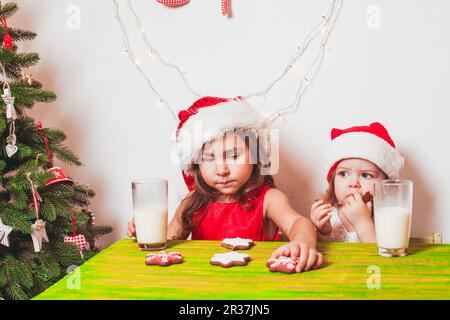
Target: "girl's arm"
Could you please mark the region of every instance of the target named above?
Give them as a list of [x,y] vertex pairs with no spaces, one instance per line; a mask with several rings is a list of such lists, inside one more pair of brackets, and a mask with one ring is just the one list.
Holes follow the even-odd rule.
[[265,201],[267,201],[267,217],[273,221],[288,237],[290,241],[294,240],[305,243],[313,247],[316,247],[316,231],[311,221],[301,215],[293,209],[286,195],[281,191],[277,189],[269,189],[266,194]]
[[323,262],[323,257],[321,253],[316,250],[316,231],[312,222],[308,219],[302,216],[293,209],[284,193],[276,189],[272,189],[266,192],[265,201],[267,204],[267,217],[271,219],[288,237],[290,242],[282,246],[273,252],[271,257],[274,258],[281,256],[289,256],[294,259],[299,257],[299,262],[296,268],[296,272],[300,272],[318,268]]
[[185,199],[193,192],[189,192],[183,199],[180,203],[169,225],[168,224],[167,235],[167,239],[171,240],[174,239],[188,239],[186,238],[190,235],[183,235],[182,228],[182,216],[181,216],[184,206],[184,199]]

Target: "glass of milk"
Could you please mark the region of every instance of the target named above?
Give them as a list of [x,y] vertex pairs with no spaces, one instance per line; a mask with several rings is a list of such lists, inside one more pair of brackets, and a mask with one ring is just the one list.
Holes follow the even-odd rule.
[[384,180],[375,184],[374,205],[374,215],[377,245],[379,255],[389,257],[397,257],[406,256],[409,243],[412,216],[413,194],[413,182],[408,180]]
[[166,248],[168,213],[168,181],[163,179],[156,179],[146,179],[133,181],[132,186],[133,208],[137,242],[140,250],[157,250]]

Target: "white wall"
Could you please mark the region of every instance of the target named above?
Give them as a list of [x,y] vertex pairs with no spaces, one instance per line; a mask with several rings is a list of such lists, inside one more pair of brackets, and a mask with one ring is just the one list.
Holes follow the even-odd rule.
[[[428,236],[435,231],[443,232],[443,241],[450,244],[450,177],[448,140],[450,136],[449,121],[450,93],[450,2],[445,0],[424,1],[346,0],[330,42],[331,50],[313,87],[305,96],[300,111],[277,123],[281,131],[281,168],[275,178],[279,188],[286,192],[299,212],[307,214],[310,203],[324,187],[323,159],[330,128],[367,124],[372,121],[380,121],[388,127],[401,152],[407,160],[402,176],[415,182],[413,236]],[[124,236],[127,222],[132,213],[130,182],[136,178],[163,176],[169,180],[170,212],[173,213],[180,198],[186,191],[180,172],[170,161],[171,133],[177,124],[166,110],[155,106],[155,97],[123,53],[124,48],[118,26],[113,18],[111,0],[61,0],[18,0],[20,9],[9,25],[31,29],[39,34],[34,41],[19,44],[21,50],[38,52],[42,58],[39,64],[27,71],[59,96],[53,104],[40,104],[28,113],[48,126],[60,128],[68,134],[67,143],[86,165],[75,169],[61,163],[66,174],[83,183],[91,185],[98,193],[92,204],[99,223],[115,227],[114,235],[102,238],[104,247]],[[220,1],[194,1],[178,10],[168,9],[151,0],[135,0],[135,5],[153,42],[165,57],[183,67],[194,86],[205,94],[230,97],[261,89],[275,78],[296,48],[297,44],[328,9],[329,1],[290,1],[260,0],[233,1],[234,18],[228,19],[220,15]],[[148,75],[177,111],[188,107],[195,100],[174,72],[146,59],[144,50],[124,0],[119,0],[123,16],[136,50]],[[294,81],[300,77],[300,73],[290,76],[277,87],[269,98],[268,111],[290,102],[296,89]],[[371,4],[380,9],[380,29],[369,29],[366,24],[369,16],[366,11]],[[80,29],[71,30],[66,23],[72,17],[66,10],[75,4],[80,10]],[[313,59],[311,54],[305,57],[307,64]]]

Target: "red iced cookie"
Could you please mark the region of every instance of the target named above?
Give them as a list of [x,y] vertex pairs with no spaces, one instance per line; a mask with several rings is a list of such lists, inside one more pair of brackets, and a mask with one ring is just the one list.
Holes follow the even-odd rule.
[[164,251],[159,252],[161,253],[155,254],[148,254],[146,257],[145,261],[146,265],[151,265],[168,266],[172,264],[177,264],[182,262],[183,258],[179,252],[171,252],[167,253]]
[[270,271],[273,272],[291,273],[295,273],[295,269],[299,262],[299,258],[293,259],[289,257],[283,256],[281,256],[277,258],[272,258],[267,261],[267,267],[268,265]]

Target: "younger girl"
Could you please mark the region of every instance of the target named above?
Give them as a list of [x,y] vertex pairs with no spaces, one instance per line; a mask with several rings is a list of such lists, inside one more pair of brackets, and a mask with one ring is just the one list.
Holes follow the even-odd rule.
[[[181,165],[184,179],[190,191],[181,202],[168,228],[168,239],[187,239],[192,232],[192,240],[221,240],[234,237],[249,238],[255,241],[277,241],[279,228],[288,236],[290,242],[273,251],[272,258],[283,255],[301,259],[295,271],[299,272],[317,268],[323,263],[323,256],[316,249],[316,234],[313,224],[293,209],[284,193],[276,189],[271,175],[262,175],[267,156],[262,137],[263,132],[267,133],[268,125],[262,116],[258,113],[242,98],[228,99],[209,97],[204,97],[195,102],[191,107],[179,113],[180,123],[177,130],[177,143],[174,154]],[[133,236],[135,232],[133,221],[129,221],[128,236]]]
[[314,202],[311,208],[311,218],[318,232],[319,240],[341,242],[376,242],[374,223],[372,219],[373,215],[372,200],[375,183],[388,178],[395,179],[399,177],[399,173],[404,164],[404,159],[398,151],[386,128],[376,121],[368,126],[357,126],[346,129],[331,129],[331,141],[328,152],[326,168],[328,173],[327,178],[329,185],[328,189],[321,199]]

